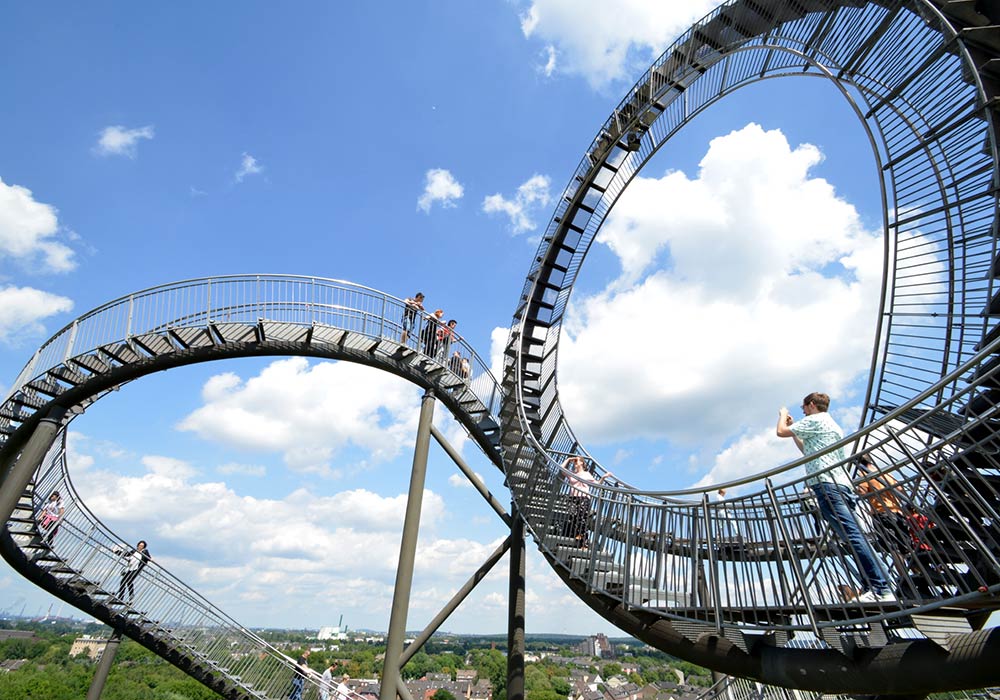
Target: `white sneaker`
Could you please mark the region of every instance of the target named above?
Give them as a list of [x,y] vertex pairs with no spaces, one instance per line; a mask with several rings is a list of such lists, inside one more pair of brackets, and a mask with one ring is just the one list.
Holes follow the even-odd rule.
[[864,603],[895,603],[896,599],[891,591],[886,591],[882,593],[876,593],[870,590],[858,595],[855,599],[857,602]]
[[863,603],[875,603],[880,602],[879,598],[876,594],[869,590],[870,591],[865,591],[857,595],[854,599],[856,602]]

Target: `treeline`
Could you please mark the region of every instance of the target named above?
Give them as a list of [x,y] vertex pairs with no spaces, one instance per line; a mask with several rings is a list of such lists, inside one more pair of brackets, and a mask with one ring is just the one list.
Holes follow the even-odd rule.
[[[70,659],[68,653],[74,637],[61,637],[36,641],[16,639],[5,640],[0,646],[0,653],[6,659],[14,658],[29,659],[27,663],[16,671],[8,673],[0,673],[0,700],[79,700],[85,696],[95,673],[96,664],[84,655]],[[102,695],[102,700],[223,700],[219,695],[131,640],[124,639],[120,647]]]

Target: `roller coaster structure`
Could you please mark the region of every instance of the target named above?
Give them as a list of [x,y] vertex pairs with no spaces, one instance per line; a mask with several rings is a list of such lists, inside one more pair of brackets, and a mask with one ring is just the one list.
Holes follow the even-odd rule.
[[[281,698],[294,672],[294,663],[153,562],[134,602],[117,598],[120,543],[75,494],[66,466],[65,437],[68,423],[108,391],[156,371],[199,362],[247,356],[301,355],[362,363],[402,376],[445,405],[505,476],[513,500],[512,531],[526,528],[553,569],[582,600],[621,629],[661,649],[724,673],[778,686],[834,693],[914,695],[999,684],[1000,634],[984,624],[1000,603],[1000,446],[996,438],[1000,335],[997,242],[996,80],[1000,77],[1000,34],[989,3],[923,1],[733,0],[694,25],[650,67],[603,124],[566,188],[534,258],[518,303],[499,381],[470,346],[460,349],[472,361],[467,377],[401,340],[402,301],[356,284],[309,277],[258,275],[206,278],[148,289],[103,305],[67,325],[34,354],[0,406],[0,554],[31,581],[128,635],[230,698]],[[704,489],[656,493],[610,479],[593,490],[590,546],[582,551],[563,535],[568,485],[560,466],[566,454],[584,455],[596,473],[606,473],[577,440],[561,406],[556,378],[559,334],[573,285],[590,245],[621,193],[656,151],[699,113],[740,87],[777,76],[831,80],[855,112],[870,141],[884,206],[885,282],[862,421],[840,445],[869,456],[928,521],[919,551],[884,551],[885,564],[899,584],[892,602],[860,603],[839,587],[854,576],[851,554],[828,536],[798,475],[803,459],[731,484],[746,493],[719,506]],[[54,488],[73,494],[56,543],[46,540],[35,521],[41,498]],[[904,534],[876,526],[872,537],[887,542]]]

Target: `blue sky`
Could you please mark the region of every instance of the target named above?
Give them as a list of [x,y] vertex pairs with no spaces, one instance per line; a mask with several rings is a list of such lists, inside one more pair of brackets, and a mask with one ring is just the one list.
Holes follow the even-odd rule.
[[[0,24],[0,57],[6,66],[0,126],[0,385],[5,389],[43,340],[84,311],[133,291],[181,279],[218,274],[275,272],[347,279],[403,297],[422,290],[484,357],[498,351],[535,248],[562,189],[606,116],[648,64],[712,3],[443,1],[384,5],[333,3],[226,3],[9,5]],[[872,340],[881,261],[877,181],[872,157],[852,113],[828,84],[788,78],[746,88],[711,108],[667,145],[623,198],[584,267],[567,322],[560,379],[568,416],[590,451],[627,482],[662,490],[730,479],[792,459],[794,452],[771,437],[777,407],[824,385],[846,427],[855,422]],[[245,625],[282,626],[332,625],[342,612],[349,626],[385,628],[419,393],[397,379],[363,368],[291,358],[207,364],[144,378],[102,400],[71,425],[75,480],[92,509],[126,539],[146,538],[155,557]],[[422,627],[503,538],[503,528],[440,450],[433,449],[410,628]],[[533,552],[529,561],[528,632],[614,631],[568,593]],[[445,627],[458,632],[499,632],[505,627],[505,561]],[[0,608],[46,608],[51,601],[4,565],[0,569]],[[503,501],[502,478],[444,414],[441,425]],[[276,428],[265,440],[231,417],[240,411]],[[816,344],[808,330],[821,321],[838,342]],[[289,415],[300,417],[285,439],[274,437]]]

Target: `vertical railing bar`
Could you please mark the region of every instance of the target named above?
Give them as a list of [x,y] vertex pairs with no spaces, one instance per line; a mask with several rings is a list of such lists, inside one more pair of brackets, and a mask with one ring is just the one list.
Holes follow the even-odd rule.
[[778,524],[789,557],[788,561],[799,584],[812,631],[818,639],[822,639],[818,625],[815,612],[808,591],[808,586],[794,551],[784,518],[771,479],[767,478],[764,483],[775,515],[775,520]]

